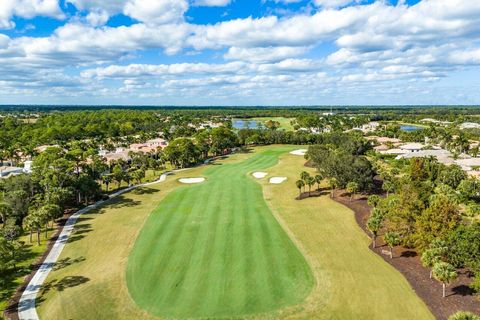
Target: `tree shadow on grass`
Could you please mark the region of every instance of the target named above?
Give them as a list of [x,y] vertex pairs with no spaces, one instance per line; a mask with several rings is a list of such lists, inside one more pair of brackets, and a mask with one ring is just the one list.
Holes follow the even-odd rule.
[[94,213],[98,214],[102,214],[106,212],[106,210],[111,209],[125,208],[132,207],[139,205],[141,202],[136,200],[130,199],[123,196],[120,196],[110,201],[103,206],[98,210]]
[[132,191],[132,193],[139,195],[147,195],[154,194],[160,192],[160,190],[158,189],[151,188],[145,187],[141,187],[143,188],[138,188]]
[[85,261],[87,259],[83,256],[81,256],[74,259],[73,259],[69,257],[62,259],[58,260],[54,265],[52,269],[55,271],[58,270],[62,269],[71,265]]
[[90,279],[86,277],[80,276],[67,276],[59,280],[53,280],[43,285],[40,291],[41,295],[45,294],[51,290],[55,290],[59,292],[66,290],[68,288],[76,287],[90,281]]
[[73,229],[72,233],[69,238],[68,237],[67,243],[71,243],[79,240],[84,238],[86,234],[92,231],[93,231],[91,224],[87,223],[79,223],[81,224],[76,224],[74,229]]
[[298,200],[301,200],[309,198],[319,197],[327,195],[331,194],[330,193],[330,191],[325,189],[318,189],[317,190],[313,190],[310,192],[307,191],[302,193],[294,199]]
[[253,148],[247,147],[241,147],[243,148],[239,148],[236,152],[236,153],[243,154],[248,154],[253,153]]

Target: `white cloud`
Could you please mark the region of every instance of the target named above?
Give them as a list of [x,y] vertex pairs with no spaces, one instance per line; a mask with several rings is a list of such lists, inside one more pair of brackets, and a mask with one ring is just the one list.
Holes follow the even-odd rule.
[[24,18],[32,18],[36,16],[46,16],[60,19],[64,18],[64,15],[58,4],[58,0],[2,0],[0,7],[0,29],[6,29],[15,28],[15,23],[11,20],[13,16],[16,16]]
[[133,64],[125,66],[113,65],[106,67],[86,70],[82,72],[82,76],[86,78],[94,78],[94,77],[102,79],[107,78],[129,78],[158,76],[179,75],[226,73],[237,73],[243,71],[250,67],[247,64],[239,62],[230,62],[232,63],[220,64],[194,63],[164,64],[157,65],[145,64]]
[[111,15],[116,14],[122,12],[125,5],[128,0],[117,0],[113,1],[99,0],[66,0],[66,2],[70,3],[80,10],[93,11],[103,10],[104,11]]
[[231,2],[231,0],[195,0],[194,3],[197,6],[205,6],[216,7],[214,6],[223,7],[229,5]]
[[182,21],[184,13],[187,11],[189,6],[187,0],[157,0],[153,1],[137,0],[129,0],[126,4],[123,11],[126,15],[148,24],[162,24]]
[[86,19],[90,25],[96,27],[105,25],[109,19],[109,15],[107,11],[101,9],[97,9],[95,10],[90,12],[86,17]]
[[314,0],[315,5],[327,8],[333,8],[342,7],[348,5],[352,3],[358,3],[361,1],[359,0]]
[[110,16],[121,13],[144,23],[154,25],[182,21],[184,13],[188,10],[189,5],[187,0],[117,0],[113,1],[95,0],[67,0],[80,10],[85,10],[91,12],[101,12]]
[[[411,7],[402,2],[392,7],[386,0],[359,6],[343,7],[349,1],[337,0],[317,0],[318,10],[311,15],[304,12],[282,17],[270,16],[230,20],[210,25],[197,25],[186,21],[184,17],[189,3],[198,4],[193,0],[161,0],[151,1],[129,0],[108,1],[92,0],[68,0],[83,12],[46,37],[11,37],[0,35],[0,92],[16,92],[13,88],[31,93],[40,88],[57,86],[58,90],[50,90],[49,94],[63,94],[75,87],[75,96],[94,91],[110,98],[121,89],[121,93],[139,97],[155,96],[152,91],[163,87],[162,98],[178,96],[183,84],[199,97],[219,98],[238,97],[260,98],[262,94],[271,99],[283,98],[313,99],[336,94],[342,99],[345,92],[352,96],[378,93],[382,97],[399,94],[415,81],[443,80],[452,74],[480,66],[480,1],[456,0],[424,0]],[[0,0],[0,27],[12,27],[12,16],[29,17],[42,14],[61,18],[57,3],[37,0]],[[141,61],[143,50],[162,51],[170,55],[177,54],[176,61],[182,61],[184,52],[200,52],[206,49],[215,50],[209,63],[181,63],[165,64],[159,51],[158,64],[129,64],[129,59],[135,57]],[[111,15],[123,13],[139,21],[130,26],[110,27],[105,25]],[[60,77],[66,67],[79,69],[77,76]],[[204,1],[204,5],[226,5],[228,1],[222,0]],[[203,61],[205,56],[191,56],[188,61]],[[16,8],[12,3],[25,5]],[[360,90],[369,85],[371,90]]]
[[297,57],[303,54],[308,51],[308,47],[264,47],[248,48],[230,47],[228,51],[224,56],[225,59],[230,60],[238,60],[254,62],[260,63],[269,62],[274,62],[286,59],[287,58]]

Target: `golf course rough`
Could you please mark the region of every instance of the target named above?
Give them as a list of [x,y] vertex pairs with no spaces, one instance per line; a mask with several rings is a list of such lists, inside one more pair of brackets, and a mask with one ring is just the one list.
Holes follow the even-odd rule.
[[305,259],[271,213],[263,197],[262,188],[248,173],[268,168],[276,164],[280,155],[291,150],[285,147],[263,152],[240,162],[218,165],[205,170],[206,181],[201,184],[179,187],[169,194],[150,215],[136,240],[127,264],[126,279],[129,292],[135,303],[152,315],[169,318],[210,318],[235,317],[267,313],[300,303],[305,299],[314,286],[314,278]]

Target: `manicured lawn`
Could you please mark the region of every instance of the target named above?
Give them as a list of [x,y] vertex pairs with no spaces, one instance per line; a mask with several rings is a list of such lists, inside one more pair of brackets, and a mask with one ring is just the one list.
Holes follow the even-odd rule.
[[[252,302],[248,312],[264,312],[261,318],[318,319],[433,319],[425,304],[418,298],[402,275],[368,249],[369,239],[357,225],[352,212],[326,196],[299,201],[294,199],[298,192],[294,184],[299,172],[304,169],[302,157],[282,153],[277,165],[276,159],[280,151],[289,147],[273,147],[256,148],[254,154],[239,154],[207,167],[201,167],[179,173],[165,182],[144,189],[142,193],[132,192],[110,203],[100,210],[84,216],[80,221],[72,242],[67,245],[60,258],[61,262],[49,276],[38,303],[38,310],[42,319],[159,319],[140,307],[156,312],[152,302],[166,306],[158,314],[168,318],[185,317],[187,305],[192,315],[225,314],[227,307],[238,315],[244,312],[243,301]],[[133,274],[135,281],[141,281],[148,292],[159,292],[147,280],[158,281],[152,275],[155,271],[166,283],[155,283],[167,290],[151,298],[143,296],[135,283],[127,288],[127,277],[132,280],[131,271],[136,268],[146,274]],[[287,181],[279,185],[270,185],[267,178],[255,182],[244,173],[260,169],[274,175],[289,177]],[[303,259],[271,218],[272,212],[309,262],[314,278],[313,282]],[[177,182],[177,178],[205,176],[209,179],[202,185],[183,186]],[[263,196],[271,210],[265,210],[265,204],[257,198],[260,183],[263,187]],[[151,240],[150,250],[131,250],[135,246],[143,247]],[[224,180],[226,175],[236,183],[219,184],[216,180]],[[269,261],[276,266],[268,269],[267,277],[261,277]],[[242,174],[231,174],[231,166],[238,166]],[[254,207],[237,199],[254,199]],[[231,197],[231,204],[216,200],[226,196]],[[198,200],[189,203],[182,201],[185,196]],[[216,209],[206,209],[210,202],[216,203]],[[292,279],[298,279],[299,287],[293,287]],[[160,228],[159,234],[151,238],[155,228]],[[181,213],[174,217],[172,205]],[[267,151],[263,160],[256,153]],[[225,215],[233,211],[242,213],[235,216]],[[182,206],[177,208],[174,198],[178,198]],[[234,297],[228,300],[217,291]],[[160,262],[158,271],[152,266]],[[243,245],[248,238],[251,246]],[[144,265],[137,265],[136,261],[144,261]],[[232,285],[224,280],[228,276]],[[213,191],[205,194],[204,188]],[[152,259],[151,252],[158,252]],[[235,210],[240,206],[247,210]],[[252,185],[245,189],[242,184]],[[241,287],[246,281],[248,288]],[[281,278],[277,283],[271,280]],[[168,288],[182,288],[177,291]]]
[[274,117],[257,117],[259,118],[255,118],[251,119],[254,120],[258,121],[265,122],[269,120],[276,121],[280,123],[280,129],[283,129],[287,131],[292,131],[294,130],[293,127],[290,122],[293,120],[294,120],[294,118]]
[[274,213],[298,244],[312,266],[318,284],[307,300],[303,313],[298,313],[298,318],[343,319],[435,319],[427,307],[416,294],[403,276],[369,249],[370,240],[357,224],[352,211],[331,199],[328,195],[300,200],[294,200],[298,193],[295,183],[301,170],[314,171],[303,166],[305,161],[302,157],[286,154],[281,157],[278,165],[269,170],[270,175],[286,176],[289,180],[281,185],[269,185],[267,180],[263,180],[265,198]]
[[206,183],[182,187],[169,194],[148,219],[136,242],[128,261],[127,282],[131,296],[139,306],[158,316],[175,317],[223,317],[262,313],[301,302],[313,286],[313,278],[303,257],[272,215],[264,200],[261,187],[248,173],[254,170],[263,170],[275,164],[279,155],[284,152],[285,147],[261,153],[239,163],[214,166],[205,171]]

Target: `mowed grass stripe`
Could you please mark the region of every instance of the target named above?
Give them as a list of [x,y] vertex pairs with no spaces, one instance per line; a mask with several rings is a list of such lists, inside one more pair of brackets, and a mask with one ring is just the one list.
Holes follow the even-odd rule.
[[[183,281],[185,276],[185,272],[172,272],[186,267],[184,266],[191,263],[191,253],[195,244],[198,243],[197,239],[199,235],[198,229],[194,224],[203,218],[200,213],[204,210],[205,206],[203,202],[197,201],[198,197],[194,192],[194,199],[193,206],[189,211],[184,213],[185,218],[184,224],[179,227],[180,229],[173,230],[171,240],[168,245],[172,253],[170,257],[161,262],[163,264],[162,271],[158,276],[161,277],[165,277],[164,287],[171,289],[156,297],[156,303],[167,304],[175,303],[177,297],[177,293],[182,290]],[[191,246],[184,247],[182,242],[188,239],[191,241]],[[186,254],[182,255],[176,254],[178,250],[184,250]],[[153,279],[152,283],[156,284],[156,279]],[[174,210],[173,214],[176,214]]]
[[[135,266],[137,271],[142,270],[151,270],[156,269],[155,273],[152,272],[144,275],[146,281],[143,287],[139,287],[139,294],[155,290],[156,280],[160,277],[165,276],[165,280],[174,281],[171,277],[167,276],[172,273],[169,264],[177,255],[175,251],[182,248],[175,246],[182,244],[178,241],[181,234],[179,231],[186,231],[184,227],[195,205],[196,206],[203,206],[205,202],[197,201],[190,202],[183,199],[190,198],[200,195],[189,188],[184,188],[172,194],[172,200],[179,205],[176,207],[167,205],[165,211],[161,211],[165,219],[161,219],[161,217],[156,217],[160,223],[166,220],[171,221],[164,224],[160,224],[157,237],[145,237],[143,241],[136,244],[150,248],[151,252],[155,252],[154,256],[148,252],[143,252],[141,257],[132,261],[138,261],[143,263]],[[160,303],[160,300],[165,300],[165,295],[149,296],[149,303]],[[147,232],[151,233],[155,232],[153,224],[146,224]],[[164,285],[168,287],[173,285],[166,282]],[[178,209],[183,214],[177,214]],[[127,276],[131,275],[134,273],[127,273]],[[148,310],[147,306],[141,306]],[[127,283],[131,280],[127,278]],[[204,191],[205,195],[208,193]]]
[[[200,238],[206,233],[201,231],[205,218],[204,212],[208,207],[208,203],[213,200],[211,194],[206,193],[206,189],[194,190],[198,188],[193,187],[188,190],[193,195],[192,200],[194,205],[191,209],[185,216],[187,219],[184,225],[180,226],[181,231],[175,235],[169,245],[174,256],[168,260],[164,261],[165,265],[163,272],[167,278],[165,286],[170,289],[162,295],[157,297],[156,303],[168,305],[175,305],[178,297],[178,293],[183,289],[185,276],[190,264],[194,265],[196,263],[192,259],[192,255],[195,251],[195,246],[203,246],[204,241]],[[176,254],[179,250],[185,250],[183,255]],[[185,248],[183,244],[189,241],[191,245]],[[152,282],[157,283],[154,279]],[[177,214],[174,210],[173,214]]]
[[[204,212],[205,216],[203,217],[205,222],[201,226],[199,235],[192,254],[196,257],[196,263],[191,265],[184,265],[184,272],[188,274],[190,279],[184,283],[182,300],[177,306],[183,305],[182,309],[189,309],[190,306],[196,310],[202,310],[206,302],[211,301],[207,293],[209,273],[209,263],[214,253],[214,249],[213,244],[217,235],[214,231],[218,218],[219,209],[216,204],[217,195],[221,193],[221,187],[218,183],[212,182],[208,182],[213,185],[210,196],[206,199],[201,199],[197,200],[207,202],[207,207]],[[202,292],[201,296],[191,295],[192,290],[194,292]]]
[[[278,156],[289,149],[281,148],[274,151],[267,151],[253,156],[242,162],[213,166],[204,172],[208,179],[204,184],[181,187],[169,194],[147,220],[135,244],[129,259],[127,269],[127,284],[132,297],[137,304],[154,315],[165,317],[192,318],[199,317],[213,318],[218,317],[233,317],[268,312],[299,303],[304,299],[313,286],[313,279],[305,260],[270,212],[263,198],[261,186],[248,175],[251,171],[262,170],[277,164]],[[292,282],[300,285],[289,286]],[[299,271],[292,273],[292,268]]]

